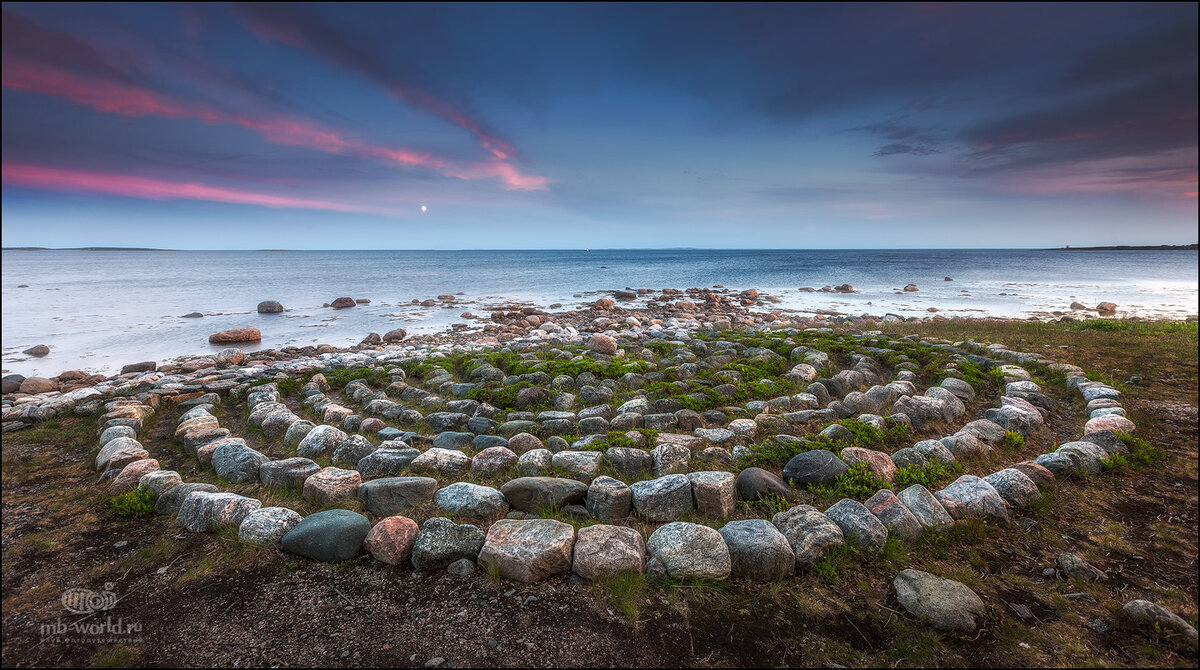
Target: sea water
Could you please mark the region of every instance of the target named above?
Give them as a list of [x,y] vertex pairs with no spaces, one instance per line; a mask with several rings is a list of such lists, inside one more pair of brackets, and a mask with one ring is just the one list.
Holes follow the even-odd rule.
[[[249,325],[262,331],[261,349],[324,343],[347,347],[371,332],[382,333],[401,326],[411,333],[434,332],[465,321],[459,314],[467,311],[486,317],[493,308],[512,301],[572,309],[594,301],[598,291],[726,286],[731,289],[755,288],[780,300],[761,307],[815,313],[927,316],[934,307],[940,315],[1027,317],[1067,310],[1073,300],[1092,308],[1102,300],[1117,303],[1120,315],[1180,319],[1197,313],[1197,252],[1189,251],[886,250],[295,251],[2,251],[3,372],[50,376],[72,368],[111,374],[126,363],[216,352],[220,347],[207,344],[210,333]],[[461,292],[454,308],[421,307],[410,302]],[[371,303],[337,311],[322,306],[340,296],[371,299]],[[809,293],[798,289],[853,284],[855,294]],[[280,314],[257,314],[255,305],[264,300],[279,300],[287,310]],[[20,353],[35,344],[49,344],[52,354],[39,360]],[[190,312],[203,312],[204,318],[180,318]],[[918,285],[916,293],[901,290],[909,283]]]

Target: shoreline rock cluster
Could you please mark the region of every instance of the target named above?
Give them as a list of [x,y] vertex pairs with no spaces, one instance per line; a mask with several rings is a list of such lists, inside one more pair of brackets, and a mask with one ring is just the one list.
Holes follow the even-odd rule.
[[[242,541],[274,547],[316,560],[341,562],[365,549],[383,563],[466,572],[479,564],[506,578],[530,582],[569,572],[593,579],[633,570],[655,579],[781,579],[820,559],[829,548],[845,544],[876,551],[891,534],[909,541],[975,516],[1006,526],[1014,510],[1026,509],[1060,478],[1101,472],[1103,460],[1127,449],[1116,433],[1136,430],[1120,406],[1118,390],[1087,379],[1081,369],[996,345],[930,343],[945,352],[1003,376],[1006,388],[998,406],[941,440],[925,440],[891,454],[858,447],[803,451],[789,461],[780,476],[760,468],[724,471],[764,426],[776,427],[774,440],[806,440],[777,429],[856,416],[864,424],[883,427],[891,420],[918,428],[957,420],[976,399],[972,385],[951,376],[917,396],[912,371],[899,364],[891,382],[870,355],[854,354],[855,366],[830,376],[827,353],[801,344],[791,351],[789,379],[809,384],[807,392],[745,403],[755,417],[728,419],[722,411],[693,412],[641,396],[611,408],[612,391],[619,383],[635,389],[653,374],[627,373],[609,387],[581,374],[576,379],[526,375],[531,406],[554,399],[562,409],[504,414],[468,396],[501,370],[487,364],[471,368],[473,383],[457,382],[444,367],[424,371],[419,385],[392,362],[434,362],[456,348],[387,345],[255,365],[238,350],[227,350],[201,367],[162,369],[143,363],[114,379],[59,394],[5,398],[4,428],[46,420],[61,412],[100,414],[101,448],[95,467],[115,493],[144,485],[158,493],[158,504],[182,526],[196,532],[237,525]],[[946,463],[987,450],[1010,431],[1028,436],[1042,424],[1051,401],[1022,366],[1031,362],[1061,373],[1088,405],[1083,438],[983,477],[964,474],[935,493],[917,483],[897,493],[883,489],[863,503],[846,497],[823,511],[799,504],[766,519],[731,520],[719,530],[681,519],[691,512],[727,520],[736,501],[774,493],[788,497],[792,486],[823,483],[857,463],[889,482],[898,465],[938,460]],[[208,485],[184,483],[178,473],[164,471],[135,438],[163,403],[183,409],[175,431],[185,451],[226,481],[302,487],[304,499],[318,505],[353,497],[379,522],[344,508],[304,516]],[[546,330],[523,341],[587,344],[581,360],[620,361],[644,343],[671,342],[685,371],[691,347],[707,349],[721,340],[695,340],[690,321],[672,320],[592,333],[587,339],[572,327]],[[895,579],[900,604],[943,630],[973,631],[984,610],[956,583],[910,569]],[[359,380],[345,385],[341,396],[363,405],[362,414],[333,400],[323,374],[317,373],[301,390],[303,402],[322,422],[307,421],[285,404],[276,384],[249,386],[254,381],[355,368],[375,368],[387,374],[396,402]],[[247,404],[249,424],[296,450],[297,456],[274,460],[220,426],[213,412],[225,399]],[[661,525],[645,540],[631,527],[606,522],[578,530],[559,520],[529,516],[548,506],[579,517],[614,523],[629,515]],[[522,475],[497,488],[461,481],[439,488],[437,477],[503,472],[516,465]],[[653,429],[654,447],[593,449],[615,427],[631,439]],[[600,473],[601,466],[650,470],[654,477],[628,483]],[[444,512],[419,524],[401,512],[430,501]],[[378,417],[432,427],[435,438],[390,427]],[[543,442],[533,432],[584,432],[573,444],[553,435]],[[749,360],[783,358],[767,349],[744,348]],[[845,427],[832,422],[819,435],[836,441]],[[879,332],[850,334],[879,350]],[[699,457],[719,466],[694,472],[688,462]],[[496,519],[487,529],[451,519]],[[610,317],[595,317],[593,331],[615,325]],[[712,336],[729,329],[714,320],[707,325]],[[571,412],[578,397],[591,406]],[[949,613],[940,609],[947,598],[956,604]],[[443,400],[428,388],[460,399]]]
[[[942,316],[936,307],[927,308],[930,315],[905,317],[896,313],[848,315],[829,309],[817,309],[812,316],[805,316],[799,310],[770,308],[780,299],[752,288],[739,291],[718,286],[713,288],[663,289],[632,289],[603,291],[613,297],[600,297],[585,308],[563,311],[549,311],[540,307],[509,302],[492,309],[486,318],[467,312],[460,314],[465,323],[454,323],[443,331],[412,336],[411,343],[420,345],[484,343],[510,341],[525,337],[542,337],[570,329],[576,334],[595,329],[597,317],[611,319],[611,326],[626,327],[669,321],[695,322],[694,328],[742,329],[772,324],[801,328],[830,326],[869,330],[883,323],[974,320],[1026,320],[981,316]],[[1074,301],[1067,311],[1054,311],[1027,319],[1072,322],[1078,319],[1068,312],[1091,311],[1102,317],[1116,317],[1118,306],[1106,300],[1092,309]],[[263,341],[259,328],[246,326],[213,333],[208,338],[209,344],[243,344]],[[300,347],[287,346],[265,350],[286,355],[306,356],[355,348],[319,345]],[[405,339],[409,336],[404,328],[396,328],[383,335],[371,332],[357,347],[371,346]],[[412,304],[450,309],[462,303],[455,295],[446,294],[425,300],[413,297]],[[371,303],[371,299],[340,297],[322,307],[340,309]],[[849,284],[819,288],[801,287],[800,292],[855,293],[856,289]],[[255,310],[261,314],[279,314],[286,310],[277,300],[259,302]],[[31,357],[44,358],[52,352],[49,346],[40,343],[21,352]],[[650,296],[644,307],[629,302]],[[915,284],[910,284],[898,293],[917,290]],[[85,371],[71,370],[61,374],[92,374]],[[184,317],[203,317],[203,313],[195,312]],[[548,310],[554,310],[562,306],[552,303]]]

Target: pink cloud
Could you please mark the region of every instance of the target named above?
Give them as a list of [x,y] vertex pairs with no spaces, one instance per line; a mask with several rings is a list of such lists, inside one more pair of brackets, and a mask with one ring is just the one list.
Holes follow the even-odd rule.
[[494,177],[504,182],[509,190],[546,190],[550,181],[548,177],[522,175],[511,163],[497,159],[472,164],[456,169],[449,170],[444,173],[448,176],[465,179],[474,179]]
[[4,87],[67,98],[76,103],[89,106],[99,111],[130,116],[157,116],[174,119],[194,118],[204,114],[197,109],[190,110],[165,97],[132,84],[75,74],[57,67],[21,62],[7,57],[2,64],[2,78]]
[[[161,118],[197,120],[203,123],[238,126],[252,131],[271,144],[302,147],[331,154],[355,156],[394,165],[413,166],[435,170],[446,176],[463,179],[498,179],[510,190],[542,190],[549,182],[548,178],[523,175],[514,165],[497,163],[515,153],[510,145],[483,132],[478,123],[437,100],[415,92],[408,92],[424,107],[435,108],[464,127],[474,128],[495,160],[478,163],[462,163],[423,150],[370,144],[361,140],[347,137],[343,131],[306,119],[282,115],[256,117],[176,97],[135,82],[120,69],[110,67],[101,52],[85,42],[41,28],[21,17],[5,12],[5,52],[1,70],[4,87],[63,98],[102,112],[134,117],[152,116]],[[288,43],[299,38],[277,33],[274,38]]]
[[418,89],[400,80],[372,56],[293,8],[282,8],[245,3],[236,6],[246,28],[259,40],[279,42],[323,58],[341,68],[375,82],[397,99],[425,110],[457,125],[472,134],[493,159],[463,167],[448,175],[467,179],[491,176],[499,178],[509,190],[545,190],[551,181],[548,177],[526,175],[510,162],[518,153],[511,144],[488,131],[480,121],[466,114],[447,101]]
[[253,205],[272,208],[323,210],[356,213],[394,214],[394,212],[320,199],[301,198],[215,186],[194,182],[178,182],[134,176],[70,170],[11,163],[2,163],[2,182],[7,185],[47,190],[83,193],[99,193],[151,200],[194,200]]
[[130,83],[76,74],[60,68],[8,58],[4,61],[2,71],[3,87],[60,97],[102,112],[134,117],[151,116],[172,119],[189,119],[211,124],[236,125],[252,131],[273,144],[302,147],[333,154],[354,155],[396,165],[417,166],[437,170],[450,177],[465,179],[497,178],[510,190],[544,190],[549,179],[524,175],[511,164],[496,162],[460,165],[427,151],[374,145],[346,137],[342,131],[311,121],[283,116],[261,119],[230,113],[204,104],[186,101]]
[[1042,195],[1061,195],[1089,193],[1110,195],[1121,194],[1166,199],[1195,199],[1198,179],[1194,162],[1194,148],[1154,154],[1077,162],[1068,170],[1053,168],[1032,169],[1012,178],[998,181],[997,185],[1002,189],[1011,192]]

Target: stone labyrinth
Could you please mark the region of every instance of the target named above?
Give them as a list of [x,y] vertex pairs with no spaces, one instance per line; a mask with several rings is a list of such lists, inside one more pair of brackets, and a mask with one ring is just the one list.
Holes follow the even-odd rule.
[[1107,458],[1126,451],[1134,428],[1112,387],[1088,380],[1080,368],[996,345],[889,336],[876,331],[843,334],[822,330],[706,331],[682,340],[598,334],[585,342],[471,346],[425,350],[409,347],[322,356],[273,368],[204,369],[190,376],[131,372],[74,410],[101,415],[96,469],[114,493],[145,486],[157,496],[154,510],[194,533],[236,529],[238,540],[322,561],[346,561],[364,551],[386,564],[466,575],[480,565],[492,575],[529,583],[567,572],[592,580],[638,571],[650,579],[779,580],[812,568],[836,548],[876,551],[892,538],[908,543],[975,518],[1000,525],[1015,522],[1060,478],[1101,474]]

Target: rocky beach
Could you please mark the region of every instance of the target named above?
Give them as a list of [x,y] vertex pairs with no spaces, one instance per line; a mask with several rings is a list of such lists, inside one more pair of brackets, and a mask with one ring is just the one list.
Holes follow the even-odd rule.
[[[210,354],[166,357],[160,370],[193,372],[230,354],[217,348],[230,343],[250,351],[250,359],[267,365],[325,354],[367,351],[398,343],[426,349],[445,345],[494,344],[501,342],[577,341],[586,333],[615,329],[650,337],[669,337],[674,333],[702,328],[729,329],[840,326],[867,330],[889,323],[945,322],[989,317],[943,316],[937,307],[925,307],[923,316],[906,316],[892,312],[849,315],[834,309],[797,310],[780,306],[781,298],[751,288],[740,290],[719,285],[709,288],[663,289],[633,288],[572,294],[576,309],[565,309],[558,302],[543,306],[523,302],[475,300],[453,293],[389,305],[388,317],[434,310],[458,313],[446,329],[410,334],[403,326],[380,333],[368,332],[357,345],[339,347],[329,344],[261,348],[264,330],[271,331],[271,321],[243,319],[260,325],[230,328],[209,334]],[[1128,310],[1107,300],[1090,307],[1075,301],[1061,309],[1035,313],[1026,319],[1069,323],[1088,319],[1128,316]],[[109,377],[84,370],[65,370],[55,377],[33,376],[35,380],[54,381],[53,390],[75,390]],[[36,362],[40,369],[53,362],[51,346],[40,343],[5,357],[6,365]],[[361,310],[372,305],[372,299],[343,296],[321,304],[328,321],[351,307]],[[261,301],[252,311],[280,320],[289,318],[289,310],[276,300]],[[799,293],[853,295],[857,290],[849,284],[799,288]],[[5,393],[18,388],[25,375],[5,375]],[[26,389],[51,389],[44,381],[32,381]],[[921,288],[910,283],[895,293],[917,293]],[[198,319],[205,315],[196,312],[179,318]],[[120,363],[121,372],[129,371],[127,364]],[[1196,321],[1195,313],[1185,320]]]
[[[644,251],[622,252],[308,252],[4,251],[3,371],[47,378],[68,370],[111,375],[128,363],[152,358],[162,363],[217,354],[224,345],[208,341],[216,332],[255,327],[262,338],[256,348],[293,351],[327,345],[347,350],[373,331],[382,336],[399,328],[417,343],[463,342],[484,337],[536,336],[543,320],[582,332],[598,314],[593,307],[598,300],[611,299],[618,310],[608,318],[633,316],[649,329],[651,320],[694,315],[758,322],[772,315],[802,323],[911,319],[1006,318],[1052,321],[1096,317],[1184,320],[1197,314],[1196,273],[1195,252],[1075,252],[1063,258],[1054,252],[730,252]],[[202,279],[207,273],[230,278],[216,286]],[[271,277],[276,289],[266,291],[259,277]],[[255,275],[241,273],[248,264],[260,269]],[[311,272],[329,273],[323,282]]]

